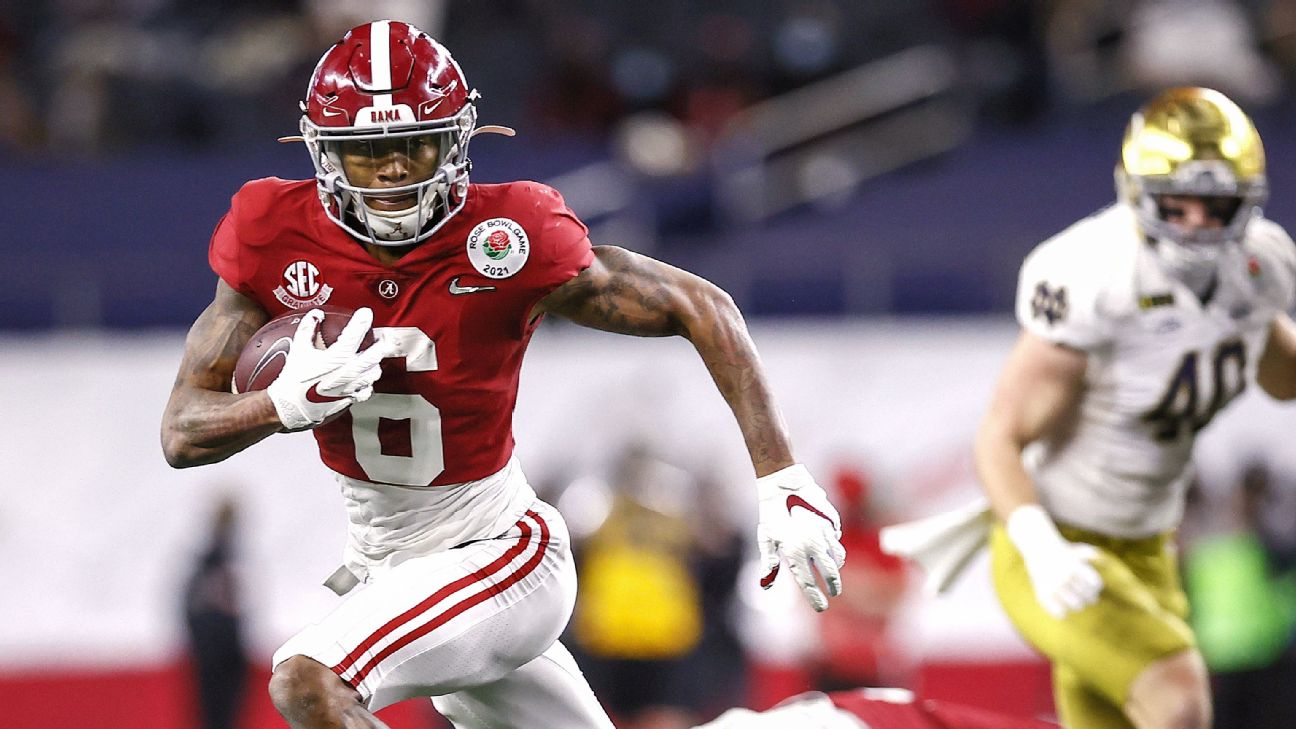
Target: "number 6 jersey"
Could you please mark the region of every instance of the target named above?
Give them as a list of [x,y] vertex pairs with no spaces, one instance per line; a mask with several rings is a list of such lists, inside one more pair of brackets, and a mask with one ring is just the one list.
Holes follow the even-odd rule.
[[1015,314],[1023,327],[1036,335],[1087,353],[1086,388],[1073,424],[1053,439],[1031,444],[1023,461],[1034,479],[1043,505],[1058,521],[1113,536],[1137,538],[1173,529],[1181,519],[1195,433],[1252,382],[1274,315],[1291,308],[1296,287],[1296,250],[1281,226],[1260,218],[1250,224],[1243,242],[1222,252],[1216,286],[1204,305],[1190,289],[1164,272],[1151,246],[1140,236],[1131,210],[1117,204],[1079,222],[1039,246],[1025,259],[1020,275]]
[[313,431],[324,463],[338,474],[364,481],[409,486],[439,486],[479,480],[502,470],[513,451],[512,420],[524,350],[536,325],[528,316],[540,299],[590,265],[593,256],[586,229],[552,188],[533,182],[470,186],[465,206],[441,230],[389,267],[375,261],[359,243],[326,217],[317,197],[315,181],[287,181],[272,178],[248,182],[232,199],[231,209],[219,223],[209,246],[211,268],[230,286],[256,301],[272,316],[327,304],[349,308],[372,307],[375,333],[395,345],[397,356],[385,360],[373,397]]

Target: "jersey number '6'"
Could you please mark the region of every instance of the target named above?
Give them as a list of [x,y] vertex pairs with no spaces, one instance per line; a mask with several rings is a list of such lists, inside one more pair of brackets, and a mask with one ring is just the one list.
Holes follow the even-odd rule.
[[[419,394],[375,393],[369,399],[350,407],[356,461],[371,481],[413,486],[427,486],[444,470],[443,442],[440,410]],[[394,357],[403,358],[406,371],[411,373],[437,370],[435,343],[416,327],[374,327],[375,338],[390,343]],[[409,455],[384,453],[380,427],[384,419],[397,428],[402,421],[408,426]]]

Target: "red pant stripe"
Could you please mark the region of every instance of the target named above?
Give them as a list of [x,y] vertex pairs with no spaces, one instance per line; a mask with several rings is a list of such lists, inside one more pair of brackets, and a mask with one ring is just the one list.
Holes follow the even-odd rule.
[[[491,563],[442,587],[424,600],[386,623],[375,631],[336,665],[332,666],[331,670],[345,679],[345,675],[362,656],[385,637],[433,607],[452,594],[476,582],[487,579],[502,569],[527,548],[531,540],[532,529],[525,521],[519,520],[516,525],[522,530],[522,538]],[[539,520],[538,515],[529,510],[525,515]],[[355,685],[359,683],[359,679],[347,681]],[[542,528],[547,532],[547,527],[542,523]]]
[[427,623],[388,645],[368,661],[349,682],[356,688],[376,665],[396,651],[441,626],[460,614],[494,596],[503,592],[533,572],[543,559],[547,549],[550,537],[548,525],[537,513],[527,512],[540,525],[541,535],[539,548],[518,570],[498,583],[490,584],[484,589],[461,601],[438,615]]

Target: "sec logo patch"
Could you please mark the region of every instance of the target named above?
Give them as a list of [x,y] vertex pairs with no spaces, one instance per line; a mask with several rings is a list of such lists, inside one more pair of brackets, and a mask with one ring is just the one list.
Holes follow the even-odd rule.
[[501,279],[515,275],[526,264],[530,249],[528,236],[520,224],[509,218],[492,218],[476,225],[469,233],[466,243],[469,260],[477,271],[488,278]]
[[333,288],[322,281],[320,270],[312,263],[305,260],[292,261],[284,270],[282,282],[273,292],[274,296],[283,304],[289,308],[300,309],[323,305],[330,298]]

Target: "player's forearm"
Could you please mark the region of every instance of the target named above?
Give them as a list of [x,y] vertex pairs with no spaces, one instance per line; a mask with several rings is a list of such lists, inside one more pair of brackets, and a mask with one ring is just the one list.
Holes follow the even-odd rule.
[[1022,505],[1038,503],[1038,497],[1033,481],[1022,464],[1022,445],[992,422],[983,425],[977,436],[974,453],[976,471],[985,493],[997,517],[1005,522],[1013,511]]
[[1257,365],[1257,383],[1267,394],[1276,399],[1285,401],[1296,399],[1296,326],[1286,314],[1279,314],[1271,325],[1268,339]]
[[1027,332],[1023,331],[1008,358],[986,415],[978,430],[975,445],[976,468],[986,494],[999,518],[1006,521],[1015,510],[1024,505],[1038,503],[1038,495],[1033,480],[1022,465],[1022,453],[1028,445],[1057,433],[1075,418],[1084,390],[1088,356],[1082,351],[1059,345]]
[[683,336],[692,342],[738,421],[757,475],[765,476],[794,463],[784,423],[775,405],[757,354],[739,310],[727,293],[704,279],[645,256],[611,246],[596,246],[594,263],[580,275],[554,291],[537,306],[537,311],[558,315],[583,326],[635,336]]
[[786,425],[775,403],[758,354],[740,312],[729,296],[719,288],[709,285],[694,298],[694,312],[682,319],[685,329],[683,335],[691,341],[701,357],[721,394],[733,412],[741,430],[757,476],[770,474],[794,463]]
[[195,389],[187,392],[178,392],[169,406],[163,421],[162,444],[166,460],[172,467],[182,468],[218,462],[281,430],[283,426],[271,400],[263,391],[236,395]]

